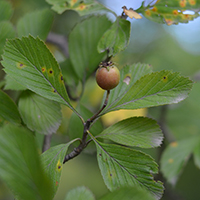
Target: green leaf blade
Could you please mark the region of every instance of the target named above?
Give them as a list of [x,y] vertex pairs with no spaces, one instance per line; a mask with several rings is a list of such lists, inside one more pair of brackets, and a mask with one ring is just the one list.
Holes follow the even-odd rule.
[[93,194],[90,190],[83,186],[82,187],[78,187],[73,189],[69,191],[64,200],[70,200],[74,199],[79,200],[95,200],[95,198]]
[[56,132],[60,125],[61,124],[62,116],[60,104],[57,103],[42,97],[30,91],[24,91],[20,97],[19,102],[19,110],[21,115],[24,122],[30,130],[35,131],[42,134],[52,134]]
[[179,73],[171,73],[173,72],[163,70],[159,72],[155,72],[146,75],[138,80],[129,90],[119,101],[117,100],[111,103],[104,111],[109,112],[114,110],[125,109],[136,109],[148,107],[158,106],[168,104],[177,103],[185,99],[188,95],[192,87],[193,83],[190,79],[179,75]]
[[11,17],[13,13],[12,4],[11,6],[10,2],[2,0],[0,2],[0,21],[9,20]]
[[144,189],[149,192],[157,199],[161,198],[163,192],[163,188],[162,183],[154,181],[151,173],[157,173],[157,165],[151,157],[139,151],[131,149],[121,146],[108,144],[104,144],[94,140],[97,148],[97,156],[99,167],[101,171],[104,181],[107,186],[109,190],[113,191],[119,187],[132,186],[130,187],[138,186]]
[[71,62],[72,63],[76,73],[80,79],[80,80],[84,81],[92,74],[104,57],[105,57],[106,53],[103,53],[99,54],[97,50],[97,45],[104,32],[110,27],[111,23],[107,18],[106,16],[93,16],[84,20],[80,23],[76,25],[76,26],[72,31],[69,36],[69,51]]
[[163,138],[162,132],[159,127],[155,120],[149,118],[139,117],[133,117],[121,121],[111,126],[104,130],[101,134],[96,137],[98,137],[111,140],[114,142],[124,145],[129,146],[134,146],[144,148],[148,148],[157,147],[161,145]]
[[10,39],[15,37],[15,31],[13,26],[10,22],[6,21],[2,21],[1,23],[0,21],[0,39],[1,37],[0,44],[0,56],[3,52],[3,50],[6,40],[6,39]]
[[79,0],[75,1],[67,0],[56,0],[58,1],[50,0],[46,0],[51,6],[52,4],[52,9],[58,13],[61,14],[65,11],[68,10],[74,10],[79,13],[80,16],[87,15],[92,13],[96,13],[98,11],[111,11],[98,2],[94,0],[83,0],[85,1]]
[[18,21],[17,26],[17,32],[19,37],[26,36],[27,36],[30,34],[35,37],[39,36],[42,40],[45,40],[50,30],[51,26],[53,22],[53,14],[50,10],[46,9],[42,9],[44,10],[37,11],[30,13],[27,14]]
[[20,41],[20,39],[11,40],[7,41],[5,48],[5,52],[3,56],[3,59],[2,63],[4,67],[5,72],[11,77],[18,82],[23,85],[27,88],[36,93],[51,100],[53,100],[66,105],[71,108],[72,108],[69,101],[69,98],[66,91],[61,71],[58,64],[55,59],[46,46],[39,38],[34,38],[31,36],[27,37],[23,37]]
[[9,122],[16,124],[20,124],[21,123],[21,119],[18,109],[16,105],[13,101],[7,94],[0,90],[0,119],[2,119]]
[[40,156],[43,166],[44,169],[46,173],[51,180],[53,187],[53,196],[54,196],[58,188],[60,181],[61,173],[62,171],[64,158],[68,149],[69,145],[75,141],[77,140],[73,140],[66,144],[62,144],[52,147],[46,151]]
[[133,187],[135,188],[129,187],[124,187],[126,188],[121,188],[114,191],[105,195],[101,198],[98,200],[117,200],[121,199],[126,200],[136,199],[141,200],[155,200],[155,198],[153,197],[148,193],[144,190],[139,189],[141,188]]
[[130,22],[124,19],[118,17],[111,27],[102,37],[98,44],[98,48],[97,46],[99,52],[103,52],[107,50],[109,50],[109,56],[114,56],[118,53],[126,48],[129,42],[130,34]]
[[184,165],[187,161],[192,153],[199,142],[199,136],[193,136],[195,137],[188,138],[180,141],[174,142],[171,143],[165,150],[162,155],[161,160],[161,170],[163,174],[166,178],[171,184],[175,185],[180,174]]
[[[199,15],[198,11],[200,7],[200,3],[196,1],[183,1],[176,0],[172,1],[158,1],[152,6],[150,5],[146,7],[144,7],[144,3],[137,11],[141,12],[146,18],[152,21],[159,23],[165,23],[168,25],[183,23],[188,23],[188,22],[193,20],[198,17],[199,17]],[[185,10],[190,11],[195,11],[192,14],[184,13]]]
[[17,199],[26,200],[28,199],[31,200],[39,199],[44,200],[52,200],[52,186],[49,180],[43,170],[40,162],[36,143],[34,138],[32,134],[29,130],[22,127],[16,126],[10,124],[5,126],[1,129],[0,136],[0,176],[2,180],[4,180],[16,197]]

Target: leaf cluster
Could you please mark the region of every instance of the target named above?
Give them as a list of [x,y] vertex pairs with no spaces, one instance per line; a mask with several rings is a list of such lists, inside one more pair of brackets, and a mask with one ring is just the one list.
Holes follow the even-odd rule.
[[[85,105],[80,104],[86,81],[92,76],[101,61],[107,61],[127,47],[130,36],[130,22],[121,16],[117,17],[113,23],[104,15],[92,15],[82,18],[71,31],[68,40],[69,56],[63,63],[59,64],[45,42],[53,22],[53,13],[47,9],[27,14],[19,20],[16,26],[16,32],[9,20],[13,9],[4,1],[0,1],[0,5],[6,10],[5,19],[0,16],[0,36],[3,42],[0,43],[1,63],[6,74],[4,88],[20,92],[17,105],[4,91],[0,91],[0,117],[1,121],[0,138],[0,176],[10,187],[17,199],[53,199],[59,185],[60,178],[64,163],[78,155],[92,142],[96,148],[97,161],[104,181],[111,193],[101,198],[101,200],[112,199],[118,199],[123,196],[128,200],[132,196],[143,199],[161,199],[163,192],[163,184],[159,181],[155,181],[153,175],[158,173],[158,166],[152,157],[137,148],[152,148],[161,146],[163,138],[162,131],[155,120],[147,117],[131,117],[118,122],[109,127],[104,128],[99,120],[104,115],[109,112],[124,109],[130,110],[178,103],[187,97],[192,87],[192,81],[176,72],[168,71],[152,72],[150,65],[141,63],[126,65],[120,71],[121,77],[119,85],[111,91],[107,91],[102,102],[102,107],[96,114],[90,111]],[[61,104],[67,107],[73,111],[70,121],[69,132],[70,142],[53,146],[39,156],[34,133],[40,133],[46,136],[50,136],[58,130],[62,119]],[[67,10],[72,9],[78,12],[81,17],[101,10],[110,11],[94,0],[76,1],[62,1],[46,0],[52,5],[52,9],[60,14]],[[79,188],[68,193],[65,199],[95,199],[90,191],[84,188]],[[74,90],[68,88],[77,88],[80,82],[82,89],[81,93],[77,98],[79,102],[76,108],[70,98],[75,94]],[[72,143],[77,144],[78,140],[80,144],[69,153],[69,148]],[[168,153],[162,159],[167,160]],[[195,141],[191,140],[191,148]],[[162,166],[163,171],[167,170]]]

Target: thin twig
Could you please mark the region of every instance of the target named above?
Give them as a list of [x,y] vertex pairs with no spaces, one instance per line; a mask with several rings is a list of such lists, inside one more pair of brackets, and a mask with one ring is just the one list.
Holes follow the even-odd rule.
[[87,138],[89,131],[91,123],[97,118],[98,118],[99,115],[102,111],[107,105],[110,92],[110,90],[107,90],[107,95],[105,100],[104,103],[99,111],[90,118],[84,123],[84,127],[83,134],[81,142],[78,147],[74,148],[73,151],[66,155],[64,159],[63,164],[68,161],[79,155],[83,150],[92,140],[88,140],[87,142]]
[[48,134],[50,135],[45,135],[44,138],[43,143],[42,152],[44,152],[50,148],[51,141],[52,135],[53,134]]
[[46,40],[46,42],[48,42],[54,44],[59,47],[59,48],[66,57],[69,57],[68,45],[67,38],[63,35],[58,34],[50,32]]

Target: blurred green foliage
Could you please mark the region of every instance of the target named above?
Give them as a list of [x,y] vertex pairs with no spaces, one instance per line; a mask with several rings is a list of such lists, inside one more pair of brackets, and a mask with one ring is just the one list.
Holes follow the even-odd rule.
[[[191,54],[182,49],[178,42],[168,33],[164,27],[165,25],[157,24],[144,19],[140,20],[131,20],[132,27],[130,43],[127,49],[113,59],[119,64],[119,68],[129,63],[136,63],[138,62],[151,64],[154,71],[165,69],[170,70],[177,71],[187,76],[194,77],[199,73],[200,55]],[[67,191],[77,186],[86,185],[98,198],[108,191],[104,184],[98,168],[96,159],[93,154],[83,154],[64,165],[59,189],[54,199],[59,200],[64,199]],[[199,112],[200,106],[199,107],[200,94],[199,92],[200,88],[198,79],[189,98],[177,105],[170,106],[168,111],[167,120],[172,138],[176,139],[180,139],[188,137],[192,134],[200,134]],[[200,192],[199,187],[200,171],[194,164],[193,160],[191,158],[184,169],[182,174],[176,185],[172,190],[177,193],[186,200],[199,200]],[[34,10],[46,7],[51,7],[43,0],[10,0],[14,8],[14,12],[11,20],[14,25],[25,14]],[[73,11],[67,11],[60,15],[54,13],[54,23],[52,29],[53,32],[60,33],[68,36],[69,32],[80,19],[79,15]],[[13,199],[5,185],[0,182],[0,200],[8,200]],[[67,136],[64,136],[67,128],[65,127],[60,129],[60,131],[56,137],[55,135],[55,141],[63,140],[67,140]],[[149,109],[149,115],[159,119],[161,107]],[[155,159],[158,155],[157,150],[148,150]],[[163,200],[168,200],[164,195]],[[123,4],[127,4],[125,0]]]

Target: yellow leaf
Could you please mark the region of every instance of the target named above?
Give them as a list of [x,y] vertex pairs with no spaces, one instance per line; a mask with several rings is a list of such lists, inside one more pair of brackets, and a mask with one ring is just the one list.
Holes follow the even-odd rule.
[[140,15],[131,8],[128,10],[126,7],[126,6],[121,7],[123,8],[123,11],[125,14],[126,15],[132,19],[133,18],[137,19],[141,19],[143,17]]

